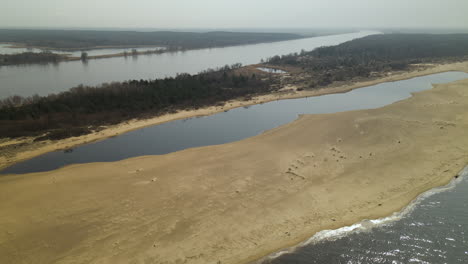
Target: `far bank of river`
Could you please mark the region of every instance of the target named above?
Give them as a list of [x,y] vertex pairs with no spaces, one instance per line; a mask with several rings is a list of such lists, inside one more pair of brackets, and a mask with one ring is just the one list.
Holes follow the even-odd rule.
[[246,65],[259,63],[263,59],[277,55],[287,54],[303,50],[312,50],[320,46],[335,45],[354,39],[380,33],[373,31],[362,31],[362,32],[325,36],[278,42],[220,48],[193,50],[140,56],[117,57],[100,60],[90,60],[84,63],[80,61],[69,61],[56,64],[7,66],[0,67],[0,79],[1,83],[0,98],[16,95],[27,96],[36,94],[43,95],[65,91],[80,84],[89,85],[97,85],[105,82],[120,81],[135,79],[154,79],[174,76],[179,73],[187,73],[194,74],[204,70],[223,66],[227,64],[241,63]]

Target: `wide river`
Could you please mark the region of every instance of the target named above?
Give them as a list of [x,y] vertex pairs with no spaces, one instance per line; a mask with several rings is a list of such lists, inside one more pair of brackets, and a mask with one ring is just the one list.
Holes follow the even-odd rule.
[[336,45],[354,39],[380,33],[373,31],[363,31],[354,33],[327,36],[260,44],[196,50],[159,54],[109,58],[107,59],[90,60],[86,63],[79,61],[62,62],[57,64],[8,66],[0,66],[0,99],[13,95],[29,96],[34,94],[45,95],[67,90],[80,84],[95,85],[107,82],[135,79],[151,79],[175,76],[178,73],[187,73],[194,74],[207,69],[219,67],[228,64],[241,63],[245,65],[258,63],[263,59],[277,55],[281,55],[313,49],[321,46]]
[[80,163],[114,161],[137,156],[164,154],[189,148],[210,145],[221,144],[235,141],[254,136],[264,131],[293,121],[301,114],[313,114],[328,113],[380,107],[411,96],[411,92],[415,92],[430,89],[433,83],[445,83],[457,80],[468,78],[468,74],[460,72],[448,72],[399,81],[380,84],[351,91],[347,93],[326,95],[315,97],[275,101],[246,108],[239,108],[209,116],[174,121],[137,130],[119,136],[94,143],[80,146],[72,150],[51,152],[14,165],[2,171],[3,174],[36,172],[56,169],[66,165]]

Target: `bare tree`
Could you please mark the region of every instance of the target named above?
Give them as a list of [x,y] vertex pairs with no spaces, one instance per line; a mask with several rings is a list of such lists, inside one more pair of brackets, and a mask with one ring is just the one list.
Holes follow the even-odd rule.
[[82,53],[81,51],[81,60],[83,61],[87,61],[88,59],[88,53],[83,51]]

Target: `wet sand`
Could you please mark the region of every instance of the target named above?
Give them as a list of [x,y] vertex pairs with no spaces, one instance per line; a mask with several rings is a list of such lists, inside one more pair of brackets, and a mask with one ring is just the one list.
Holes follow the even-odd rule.
[[[384,78],[380,78],[373,80],[354,83],[336,84],[330,87],[319,89],[298,91],[296,86],[284,87],[279,91],[274,93],[255,97],[249,100],[234,100],[228,101],[225,105],[208,107],[195,110],[180,111],[176,113],[168,114],[147,119],[133,120],[110,126],[98,132],[92,133],[78,137],[74,137],[61,140],[51,141],[33,142],[34,138],[28,138],[0,141],[0,146],[2,153],[0,153],[0,169],[13,165],[15,163],[41,155],[52,151],[69,149],[77,146],[101,140],[128,132],[146,127],[176,120],[215,114],[221,112],[240,107],[248,106],[277,100],[299,98],[317,96],[328,94],[347,92],[358,88],[375,85],[381,83],[403,80],[421,76],[450,71],[461,71],[468,72],[468,62],[462,62],[439,65],[421,65],[424,69],[408,72],[404,72],[391,74]],[[6,145],[17,146],[8,148],[1,148]],[[259,65],[252,65],[251,68],[255,69]]]
[[0,177],[0,263],[248,263],[283,248],[297,244],[323,229],[333,229],[358,222],[363,219],[383,217],[401,209],[422,192],[450,181],[468,163],[468,79],[416,93],[412,98],[376,109],[317,115],[303,115],[296,121],[248,139],[228,144],[189,149],[165,155],[139,157],[117,162],[74,165],[50,172]]

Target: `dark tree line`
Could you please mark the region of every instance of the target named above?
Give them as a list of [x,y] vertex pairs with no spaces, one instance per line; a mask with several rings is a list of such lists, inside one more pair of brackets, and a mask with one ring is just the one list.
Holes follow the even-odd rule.
[[65,59],[65,56],[49,52],[42,52],[38,53],[30,52],[23,52],[25,53],[13,54],[0,54],[0,66],[3,65],[29,64],[32,63],[53,63],[58,62]]
[[88,132],[89,126],[96,126],[123,121],[131,118],[157,115],[181,109],[191,109],[214,104],[239,97],[268,92],[270,88],[269,80],[258,78],[255,74],[249,75],[235,72],[240,65],[235,65],[216,70],[205,71],[197,75],[181,74],[176,77],[152,80],[136,80],[104,84],[96,87],[86,86],[79,86],[62,93],[41,97],[37,96],[28,98],[24,98],[17,96],[0,101],[0,137],[13,137],[43,133],[49,131],[49,138],[61,138]]
[[392,71],[405,70],[412,64],[462,60],[468,56],[468,34],[448,34],[444,35],[418,34],[387,34],[383,35],[374,35],[354,40],[335,46],[317,48],[310,52],[304,52],[280,56],[275,56],[266,61],[274,65],[290,65],[300,67],[305,71],[310,73],[315,77],[309,86],[313,87],[328,85],[336,81],[345,81],[361,77],[367,78],[373,73],[379,73]]
[[22,43],[31,46],[48,47],[56,49],[73,50],[89,49],[98,46],[134,46],[141,45],[164,46],[175,50],[182,49],[192,49],[212,47],[218,47],[254,43],[269,42],[302,38],[304,37],[298,34],[280,33],[264,33],[242,32],[207,32],[203,33],[193,32],[176,32],[166,31],[148,32],[126,31],[108,31],[86,30],[38,30],[16,29],[0,29],[0,42]]

